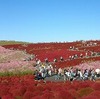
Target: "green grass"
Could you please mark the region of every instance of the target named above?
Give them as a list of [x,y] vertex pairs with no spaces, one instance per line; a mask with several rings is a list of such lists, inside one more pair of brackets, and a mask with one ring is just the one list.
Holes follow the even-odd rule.
[[25,71],[18,71],[8,72],[10,71],[4,72],[0,72],[0,76],[19,76],[31,74],[32,76],[34,73],[35,72],[31,70],[27,70]]
[[0,43],[0,45],[5,45],[18,44],[30,44],[28,42],[16,41],[11,41],[1,40]]

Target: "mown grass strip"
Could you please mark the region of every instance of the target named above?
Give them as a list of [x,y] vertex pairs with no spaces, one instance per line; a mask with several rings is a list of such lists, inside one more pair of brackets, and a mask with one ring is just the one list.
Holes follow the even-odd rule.
[[34,73],[34,72],[30,70],[25,70],[27,71],[19,71],[13,72],[15,71],[11,72],[7,71],[8,72],[0,72],[0,76],[19,76],[31,74],[32,76]]

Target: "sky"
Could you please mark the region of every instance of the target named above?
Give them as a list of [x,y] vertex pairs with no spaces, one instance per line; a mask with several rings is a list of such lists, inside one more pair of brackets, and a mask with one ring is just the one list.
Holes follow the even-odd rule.
[[61,42],[68,41],[87,40],[100,40],[100,0],[0,0],[0,40],[8,40],[23,41],[36,43],[37,42]]

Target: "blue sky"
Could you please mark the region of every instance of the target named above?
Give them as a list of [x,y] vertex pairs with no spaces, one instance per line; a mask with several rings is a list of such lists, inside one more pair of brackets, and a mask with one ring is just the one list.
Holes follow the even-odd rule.
[[0,40],[14,40],[18,41],[37,42],[49,42],[72,41],[81,40],[100,39],[100,0],[0,0]]

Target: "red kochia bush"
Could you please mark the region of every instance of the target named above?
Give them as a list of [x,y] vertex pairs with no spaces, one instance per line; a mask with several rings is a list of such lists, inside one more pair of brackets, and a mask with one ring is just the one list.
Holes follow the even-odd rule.
[[7,95],[7,94],[9,90],[9,86],[5,85],[1,85],[3,86],[0,86],[0,96],[2,96]]
[[93,89],[100,91],[100,83],[94,83],[92,86]]
[[69,89],[69,93],[76,99],[78,99],[79,95],[75,89]]
[[80,84],[78,81],[79,85],[77,86],[79,91],[81,89],[83,88],[87,88],[90,87],[90,82],[87,81],[83,82],[81,80]]
[[16,86],[15,88],[15,86],[10,89],[9,92],[10,93],[14,96],[23,96],[26,91],[25,87],[21,85],[20,86]]
[[54,96],[55,98],[53,99],[75,99],[75,97],[70,94],[72,93],[70,93],[66,90],[61,90],[59,91],[54,91]]
[[31,99],[32,96],[33,98],[33,92],[27,91],[26,90],[25,94],[24,94],[22,99]]
[[87,81],[81,82],[83,81],[73,81],[73,83],[69,82],[71,81],[61,82],[52,82],[48,81],[45,83],[41,81],[40,82],[36,81],[35,82],[32,76],[33,75],[28,75],[26,76],[22,76],[16,77],[18,76],[10,77],[0,77],[2,78],[0,82],[0,97],[3,99],[81,99],[79,98],[86,99],[84,98],[89,99],[89,98],[91,99],[92,96],[95,96],[95,98],[99,99],[100,95],[98,94],[100,94],[99,85],[100,87],[100,82],[95,82]]
[[92,93],[87,96],[82,97],[82,99],[100,99],[100,91],[93,91]]
[[9,94],[3,96],[2,99],[14,99],[14,98],[11,94],[7,93]]
[[48,90],[43,91],[43,95],[42,93],[41,99],[54,99],[54,96],[52,92]]
[[94,91],[92,88],[88,87],[87,88],[83,88],[77,91],[79,95],[79,97],[87,96],[88,95]]

